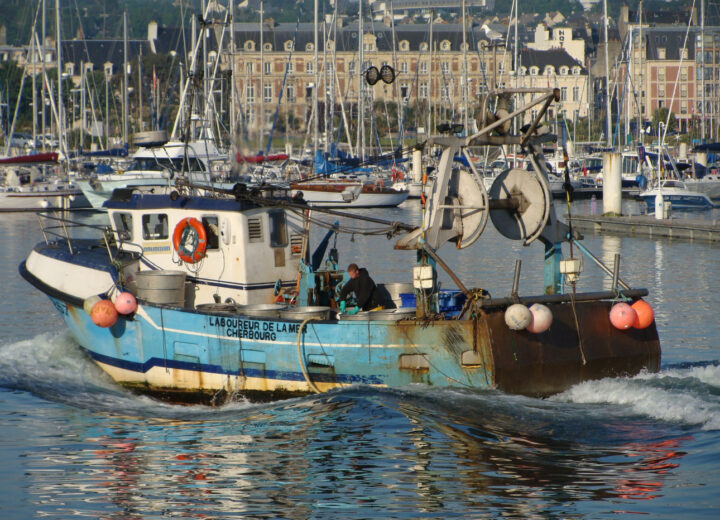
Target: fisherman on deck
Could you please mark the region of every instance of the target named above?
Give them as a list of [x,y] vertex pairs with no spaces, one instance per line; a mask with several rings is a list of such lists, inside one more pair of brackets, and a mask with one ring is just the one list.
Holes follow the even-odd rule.
[[338,296],[338,300],[340,303],[341,312],[344,312],[344,304],[347,297],[350,293],[354,292],[356,297],[358,308],[364,311],[375,309],[381,305],[377,302],[376,285],[365,268],[358,268],[357,264],[352,263],[347,267],[347,272],[350,280],[343,285]]

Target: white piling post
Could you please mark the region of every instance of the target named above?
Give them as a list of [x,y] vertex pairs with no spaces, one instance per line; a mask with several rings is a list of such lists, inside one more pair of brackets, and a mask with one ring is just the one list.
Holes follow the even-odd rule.
[[417,150],[413,150],[412,156],[413,176],[413,182],[421,182],[422,178],[422,150],[415,149]]
[[622,194],[621,190],[622,182],[622,159],[620,154],[615,152],[607,152],[603,154],[603,215],[614,215],[618,216],[622,214]]

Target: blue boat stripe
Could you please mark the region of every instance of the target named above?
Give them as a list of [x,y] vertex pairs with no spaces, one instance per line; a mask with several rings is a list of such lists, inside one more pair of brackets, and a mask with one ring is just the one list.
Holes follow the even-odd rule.
[[[138,373],[146,373],[154,367],[186,370],[197,372],[236,376],[252,377],[280,381],[305,381],[302,371],[279,371],[264,369],[257,369],[244,365],[237,370],[224,369],[218,365],[202,364],[171,359],[151,358],[143,363],[122,360],[91,351],[84,347],[80,346],[91,358],[98,362],[118,368]],[[319,383],[359,384],[380,385],[385,384],[379,376],[366,376],[318,373],[312,375],[312,382]]]

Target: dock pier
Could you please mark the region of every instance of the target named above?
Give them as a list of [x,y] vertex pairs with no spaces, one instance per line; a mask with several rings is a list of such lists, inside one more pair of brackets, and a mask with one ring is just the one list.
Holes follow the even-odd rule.
[[[719,220],[681,219],[672,218],[666,219],[657,219],[652,215],[612,216],[582,215],[572,214],[572,227],[581,232],[597,234],[614,234],[630,236],[640,236],[654,238],[666,238],[708,242],[720,242],[720,224]],[[564,219],[567,221],[567,214]]]

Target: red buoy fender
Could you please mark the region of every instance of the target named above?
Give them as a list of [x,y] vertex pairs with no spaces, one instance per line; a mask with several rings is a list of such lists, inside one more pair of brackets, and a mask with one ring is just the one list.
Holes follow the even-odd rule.
[[173,246],[179,257],[184,261],[188,263],[196,263],[202,259],[205,255],[207,244],[207,235],[204,227],[201,222],[192,217],[188,217],[181,220],[176,226],[173,233]]

